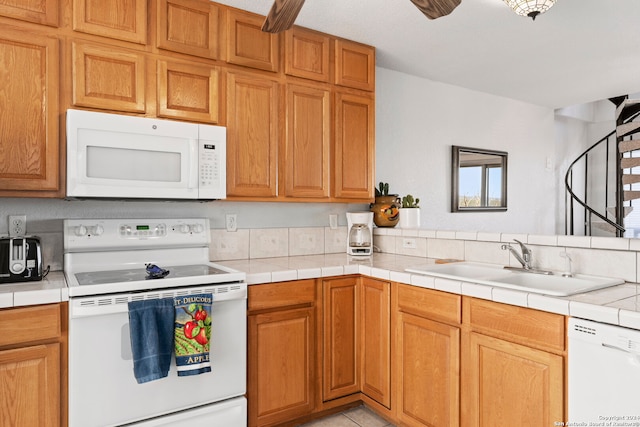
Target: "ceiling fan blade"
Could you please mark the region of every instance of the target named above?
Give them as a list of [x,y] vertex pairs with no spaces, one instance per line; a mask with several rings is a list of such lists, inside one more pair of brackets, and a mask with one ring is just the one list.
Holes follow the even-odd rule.
[[461,2],[461,0],[411,0],[414,5],[425,15],[430,19],[436,19],[440,17],[445,16],[451,13]]
[[302,7],[305,0],[275,0],[273,5],[263,24],[262,29],[263,32],[277,33],[288,29],[292,27],[296,18]]

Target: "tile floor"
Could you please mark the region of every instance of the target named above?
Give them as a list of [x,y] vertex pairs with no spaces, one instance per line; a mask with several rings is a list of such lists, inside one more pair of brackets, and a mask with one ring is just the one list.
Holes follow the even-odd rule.
[[395,427],[394,425],[389,423],[385,420],[377,415],[365,406],[362,405],[357,407],[304,424],[298,427]]

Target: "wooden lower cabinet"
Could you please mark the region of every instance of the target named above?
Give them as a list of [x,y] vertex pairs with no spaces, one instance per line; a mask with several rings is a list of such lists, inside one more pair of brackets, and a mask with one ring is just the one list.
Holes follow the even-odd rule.
[[66,338],[67,334],[66,323],[66,304],[49,304],[49,305],[4,309],[0,311],[0,427],[29,427],[33,426],[54,427],[66,425]]
[[[393,352],[395,366],[394,373],[396,377],[395,408],[398,420],[403,425],[436,427],[459,426],[460,396],[459,384],[460,378],[460,327],[458,326],[460,317],[460,296],[401,284],[397,284],[396,302],[396,328]],[[444,323],[445,319],[452,324]]]
[[312,413],[315,408],[315,393],[317,381],[316,316],[316,285],[314,280],[306,280],[249,286],[248,347],[248,426],[273,426]]

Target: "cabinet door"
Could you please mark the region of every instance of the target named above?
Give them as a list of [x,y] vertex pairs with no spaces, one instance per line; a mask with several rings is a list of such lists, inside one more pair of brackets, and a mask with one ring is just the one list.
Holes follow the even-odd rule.
[[370,91],[375,91],[375,48],[369,46],[346,40],[338,39],[335,43],[335,84]]
[[159,60],[157,68],[158,82],[158,116],[209,123],[218,123],[219,119],[219,80],[218,76],[219,72],[217,68],[182,63],[178,63]]
[[373,199],[373,183],[374,179],[375,153],[374,118],[375,114],[373,98],[365,96],[336,92],[335,97],[335,140],[334,177],[335,183],[334,196],[338,198]]
[[330,141],[330,94],[328,90],[289,84],[287,88],[286,144],[284,166],[286,176],[285,195],[291,197],[306,197],[325,198],[329,197]]
[[279,70],[279,34],[268,33],[261,30],[262,25],[265,17],[234,9],[227,10],[227,62],[238,65],[264,70],[276,72]]
[[294,27],[285,33],[285,74],[324,82],[328,82],[330,77],[329,68],[329,57],[330,39],[327,35],[299,27]]
[[28,426],[35,426],[52,427],[60,425],[60,349],[58,343],[0,351],[0,383],[2,387],[0,394],[0,423],[1,427]]
[[5,0],[0,0],[0,15],[22,20],[56,27],[58,26],[59,4],[59,0],[31,0],[27,1]]
[[451,326],[406,313],[400,312],[398,316],[397,342],[395,347],[397,384],[396,399],[397,414],[403,425],[421,427],[425,426],[434,427],[459,426],[459,413],[460,403],[459,390],[460,368],[460,328]]
[[206,58],[216,59],[218,54],[218,16],[219,10],[218,6],[208,0],[159,0],[157,15],[157,44],[159,48]]
[[278,132],[278,86],[277,82],[255,76],[228,73],[227,80],[227,196],[272,197],[277,196],[277,154]]
[[59,190],[59,172],[60,150],[59,146],[58,65],[59,58],[58,40],[22,31],[14,31],[4,28],[0,37],[0,78],[2,88],[0,94],[0,193],[9,196],[26,196],[47,195],[42,192]]
[[323,322],[324,346],[323,373],[324,377],[323,388],[323,400],[325,401],[355,393],[360,391],[360,385],[358,368],[359,346],[359,307],[360,303],[358,279],[354,277],[348,277],[323,281]]
[[462,386],[462,400],[466,406],[464,424],[468,426],[487,426],[512,425],[536,427],[541,426],[551,426],[556,422],[564,420],[563,377],[563,357],[517,344],[476,333],[470,333],[467,366]]
[[248,404],[249,426],[272,425],[311,413],[314,409],[316,376],[315,319],[315,308],[307,307],[249,316],[248,355]]
[[81,32],[142,44],[146,44],[147,34],[147,0],[73,0],[73,29]]
[[391,407],[390,381],[391,381],[390,368],[390,283],[363,277],[362,282],[361,297],[362,301],[361,308],[361,340],[362,344],[361,371],[362,392],[387,408]]
[[77,42],[73,42],[73,105],[111,110],[133,112],[145,112],[145,58],[142,53],[121,50],[111,47],[105,47]]

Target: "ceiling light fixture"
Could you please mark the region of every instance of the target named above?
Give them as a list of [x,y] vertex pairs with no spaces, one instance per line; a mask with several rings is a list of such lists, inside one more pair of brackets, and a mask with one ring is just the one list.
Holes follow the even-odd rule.
[[534,20],[540,14],[545,12],[555,4],[556,0],[504,0],[505,3],[514,10],[515,13],[522,16],[526,16],[530,17]]

